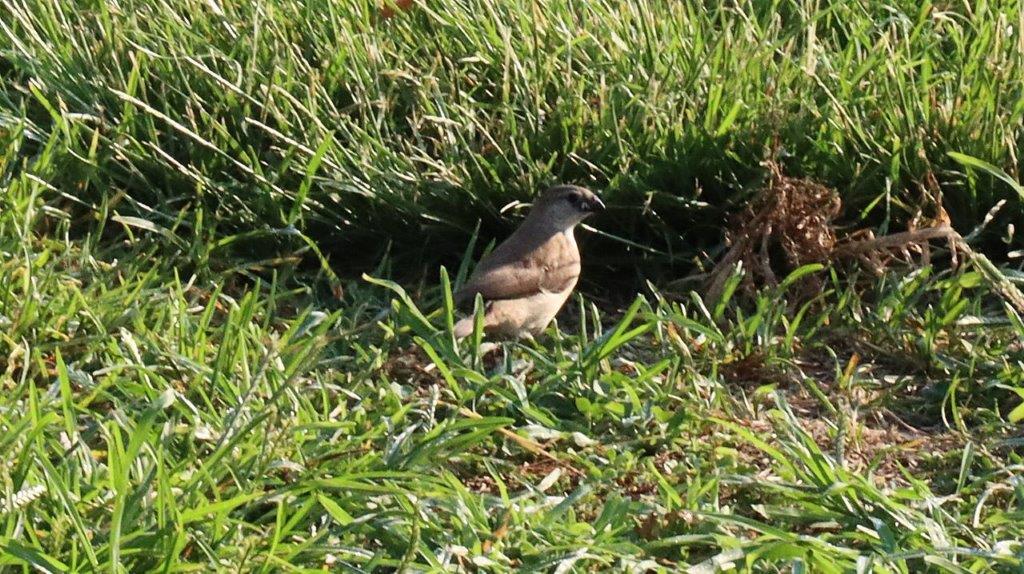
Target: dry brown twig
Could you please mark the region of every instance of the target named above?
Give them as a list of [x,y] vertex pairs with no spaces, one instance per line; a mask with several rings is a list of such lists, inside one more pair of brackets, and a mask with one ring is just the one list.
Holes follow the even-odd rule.
[[[811,263],[829,264],[853,259],[877,275],[894,265],[928,265],[931,260],[931,241],[945,240],[954,265],[959,265],[962,260],[972,263],[1001,297],[1019,313],[1024,314],[1024,295],[984,255],[974,252],[961,235],[950,226],[948,217],[941,205],[937,205],[937,215],[929,220],[916,217],[913,225],[928,225],[875,238],[871,230],[857,230],[838,240],[833,222],[840,212],[841,204],[838,193],[814,181],[787,177],[776,162],[764,162],[770,174],[768,183],[745,210],[734,219],[726,235],[729,250],[707,275],[705,302],[715,302],[721,297],[727,281],[740,263],[745,270],[741,285],[749,294],[762,286],[778,286],[776,270],[790,271]],[[820,292],[822,280],[819,274],[809,274],[796,287],[797,299],[804,300]]]
[[[739,262],[746,270],[742,285],[746,291],[753,292],[759,285],[778,286],[778,281],[773,268],[787,267],[793,269],[811,263],[824,263],[829,261],[836,244],[836,236],[832,222],[838,214],[841,205],[838,195],[827,187],[805,179],[796,179],[785,176],[776,162],[764,162],[770,174],[768,183],[747,208],[733,220],[726,237],[730,249],[709,274],[707,298],[713,301],[720,297],[726,282]],[[807,287],[814,289],[813,277]],[[784,262],[777,261],[779,252]]]

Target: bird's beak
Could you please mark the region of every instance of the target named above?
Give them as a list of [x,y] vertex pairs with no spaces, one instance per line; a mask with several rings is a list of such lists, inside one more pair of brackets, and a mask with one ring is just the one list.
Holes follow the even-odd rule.
[[605,210],[605,204],[601,200],[601,199],[595,196],[592,200],[587,203],[587,211],[592,212],[599,212]]

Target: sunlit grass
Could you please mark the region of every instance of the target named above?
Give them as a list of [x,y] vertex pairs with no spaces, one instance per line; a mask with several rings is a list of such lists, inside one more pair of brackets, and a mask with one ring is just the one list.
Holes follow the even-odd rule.
[[[595,226],[648,249],[630,250],[625,243],[603,236],[594,241],[605,255],[589,262],[657,272],[717,244],[725,209],[741,202],[762,175],[757,163],[776,151],[787,170],[836,187],[844,197],[846,217],[894,229],[940,196],[955,225],[967,233],[1000,198],[1014,198],[1013,189],[982,173],[967,173],[949,151],[984,160],[1017,177],[1024,95],[1019,2],[1006,0],[980,6],[865,0],[829,4],[783,1],[689,5],[663,2],[423,2],[386,20],[373,3],[276,0],[270,4],[177,0],[86,4],[8,1],[0,3],[4,116],[4,131],[26,134],[7,168],[34,155],[50,133],[64,133],[48,182],[90,205],[194,234],[201,223],[221,235],[298,226],[345,263],[363,270],[384,254],[378,231],[387,228],[397,258],[453,263],[480,219],[488,236],[508,229],[498,210],[512,200],[526,200],[544,184],[568,180],[603,190],[613,213]],[[1018,200],[1005,208],[998,222],[1021,221]]]
[[[1016,2],[955,6],[891,2],[687,4],[587,2],[428,2],[384,20],[370,2],[0,2],[0,284],[0,570],[23,571],[558,571],[1003,572],[1024,569],[1024,345],[1024,321],[998,294],[997,281],[1022,281],[1005,257],[1019,243],[1005,223],[1020,218],[1017,150],[1021,141],[1020,7]],[[883,231],[898,229],[939,192],[956,226],[967,236],[1000,197],[1011,199],[981,237],[996,264],[951,266],[936,246],[933,267],[893,268],[879,278],[851,268],[804,266],[775,288],[741,295],[738,275],[718,302],[652,279],[693,270],[692,257],[721,250],[723,213],[746,198],[775,137],[786,168],[838,187],[852,222],[862,217]],[[479,252],[517,219],[514,201],[557,179],[602,188],[612,212],[586,237],[584,287],[545,336],[484,352],[475,340],[453,340],[451,298]],[[600,287],[623,269],[640,289],[601,301]],[[802,273],[817,273],[824,287],[809,297],[788,287]]]
[[443,288],[433,287],[413,298],[388,280],[351,281],[340,301],[294,278],[235,282],[232,274],[183,277],[145,255],[158,245],[144,239],[123,247],[63,239],[66,223],[57,222],[53,234],[16,236],[16,229],[41,229],[48,211],[15,211],[39,184],[21,178],[3,214],[2,311],[0,441],[4,451],[3,563],[47,570],[269,570],[332,567],[350,569],[673,568],[690,565],[710,572],[731,562],[741,569],[831,571],[996,571],[1021,565],[1020,424],[1007,421],[1023,387],[1020,319],[993,299],[973,271],[896,273],[865,293],[836,278],[799,321],[785,288],[706,309],[698,298],[676,302],[649,291],[613,319],[584,302],[538,342],[511,343],[485,357],[451,338]]

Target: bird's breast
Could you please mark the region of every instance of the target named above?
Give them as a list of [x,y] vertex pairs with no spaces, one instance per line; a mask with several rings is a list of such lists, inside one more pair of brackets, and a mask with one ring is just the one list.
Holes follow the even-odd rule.
[[557,292],[550,292],[542,291],[520,299],[494,301],[491,305],[488,312],[492,323],[492,328],[497,332],[507,335],[520,336],[525,333],[536,335],[541,334],[551,322],[568,299],[572,291],[571,287],[563,291]]

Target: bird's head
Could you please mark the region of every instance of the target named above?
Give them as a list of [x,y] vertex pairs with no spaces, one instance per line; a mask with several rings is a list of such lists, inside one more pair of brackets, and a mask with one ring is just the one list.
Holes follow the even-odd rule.
[[560,229],[567,229],[574,226],[593,213],[604,210],[605,206],[599,197],[591,191],[582,187],[571,185],[556,185],[545,190],[534,202],[531,212],[531,216],[541,218],[546,222]]

